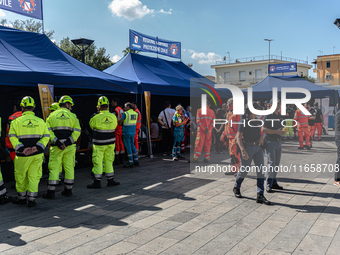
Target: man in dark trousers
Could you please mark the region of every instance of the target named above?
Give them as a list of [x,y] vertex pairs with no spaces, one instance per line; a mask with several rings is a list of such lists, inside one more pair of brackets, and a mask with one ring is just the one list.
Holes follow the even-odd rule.
[[161,111],[158,117],[158,121],[162,126],[163,149],[163,156],[167,156],[172,154],[168,151],[170,151],[173,145],[172,125],[172,119],[174,115],[176,112],[175,110],[171,108],[171,105],[169,101],[165,101],[164,105],[165,109]]

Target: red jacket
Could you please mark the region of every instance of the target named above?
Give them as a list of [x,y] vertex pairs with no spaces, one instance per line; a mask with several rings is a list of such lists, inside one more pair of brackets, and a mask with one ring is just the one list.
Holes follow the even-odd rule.
[[20,111],[13,113],[8,119],[8,123],[6,128],[6,132],[5,143],[6,148],[11,149],[13,149],[13,147],[9,139],[8,135],[10,127],[11,122],[17,118],[21,116],[22,116],[22,111]]
[[225,134],[227,137],[228,138],[235,138],[238,131],[238,128],[239,124],[235,124],[236,122],[240,122],[241,118],[241,116],[240,115],[236,115],[231,111],[229,111],[226,117],[226,119],[228,122],[225,126]]
[[134,111],[138,113],[138,117],[136,125],[136,130],[139,130],[141,128],[142,116],[138,108],[137,107]]
[[[124,112],[122,108],[118,106],[115,108],[115,112],[117,117],[118,124],[119,122],[119,121],[121,118],[123,112]],[[119,134],[120,133],[122,133],[122,127],[121,125],[117,125],[115,132]]]
[[304,115],[299,108],[298,110],[296,110],[295,114],[294,119],[298,122],[299,126],[304,127],[308,127],[308,121],[310,118],[310,116],[308,115]]
[[202,109],[198,109],[197,114],[197,120],[196,118],[197,124],[197,129],[203,131],[206,129],[208,129],[208,131],[212,131],[213,127],[214,127],[213,124],[215,117],[215,112],[208,107],[207,108],[207,113],[208,114],[204,115],[201,113]]

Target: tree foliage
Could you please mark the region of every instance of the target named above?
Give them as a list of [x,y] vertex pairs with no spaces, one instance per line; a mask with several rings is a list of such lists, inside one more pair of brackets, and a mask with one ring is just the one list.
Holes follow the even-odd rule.
[[[7,19],[1,19],[0,21],[0,25],[17,29],[25,31],[33,32],[38,33],[42,33],[42,22],[38,21],[33,20],[35,19],[24,20],[20,20],[10,21],[8,23]],[[50,39],[53,39],[54,30],[50,30],[52,31],[45,31],[45,35]]]
[[[113,64],[110,59],[110,55],[106,53],[106,49],[102,47],[102,48],[97,49],[97,48],[94,43],[92,45],[88,47],[85,53],[85,63],[90,66],[101,71],[113,65]],[[69,37],[62,39],[58,47],[71,56],[81,61],[82,57],[82,53],[80,49],[72,43],[72,42]]]
[[122,53],[124,53],[124,58],[129,52],[133,53],[138,54],[140,53],[140,51],[132,50],[130,50],[130,47],[125,47],[127,48],[123,50]]
[[316,79],[312,77],[307,75],[302,75],[301,73],[301,77],[309,81],[310,82],[315,83]]

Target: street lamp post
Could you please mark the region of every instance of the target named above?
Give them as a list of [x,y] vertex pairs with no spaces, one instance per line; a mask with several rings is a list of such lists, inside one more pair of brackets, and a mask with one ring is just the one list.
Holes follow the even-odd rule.
[[94,40],[87,39],[83,38],[79,38],[81,39],[77,39],[71,40],[74,45],[80,50],[81,50],[82,54],[82,62],[85,63],[85,53],[88,48],[93,44]]
[[270,77],[270,72],[269,68],[270,64],[270,42],[275,40],[273,39],[264,39],[264,40],[269,42],[269,52],[268,67],[268,74]]

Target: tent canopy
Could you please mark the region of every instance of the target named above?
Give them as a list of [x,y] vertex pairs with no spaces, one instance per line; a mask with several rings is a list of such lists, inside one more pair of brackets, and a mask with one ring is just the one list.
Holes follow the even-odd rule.
[[[272,98],[272,91],[273,87],[277,87],[279,96],[281,93],[281,89],[284,87],[295,87],[307,89],[311,92],[311,96],[315,98],[329,97],[334,96],[334,90],[325,88],[314,84],[299,76],[267,76],[266,78],[251,87],[253,90],[253,98]],[[305,94],[299,93],[288,93],[287,96],[289,98],[301,98]],[[247,93],[247,88],[243,92]]]
[[[130,53],[114,65],[103,71],[105,72],[126,79],[135,81],[139,84],[138,93],[142,93],[145,91],[150,91],[155,95],[183,96],[190,97],[190,87],[199,87],[197,84],[202,83],[208,84],[214,87],[214,83],[194,71],[182,62],[180,61],[168,61],[163,59],[150,57],[132,53]],[[196,82],[196,86],[192,84]]]
[[50,41],[46,35],[23,31],[0,26],[0,85],[19,86],[37,86],[38,83],[55,85],[55,87],[64,88],[89,89],[127,93],[137,93],[137,86],[136,82],[126,79],[106,74],[87,65],[75,59],[67,54]]

